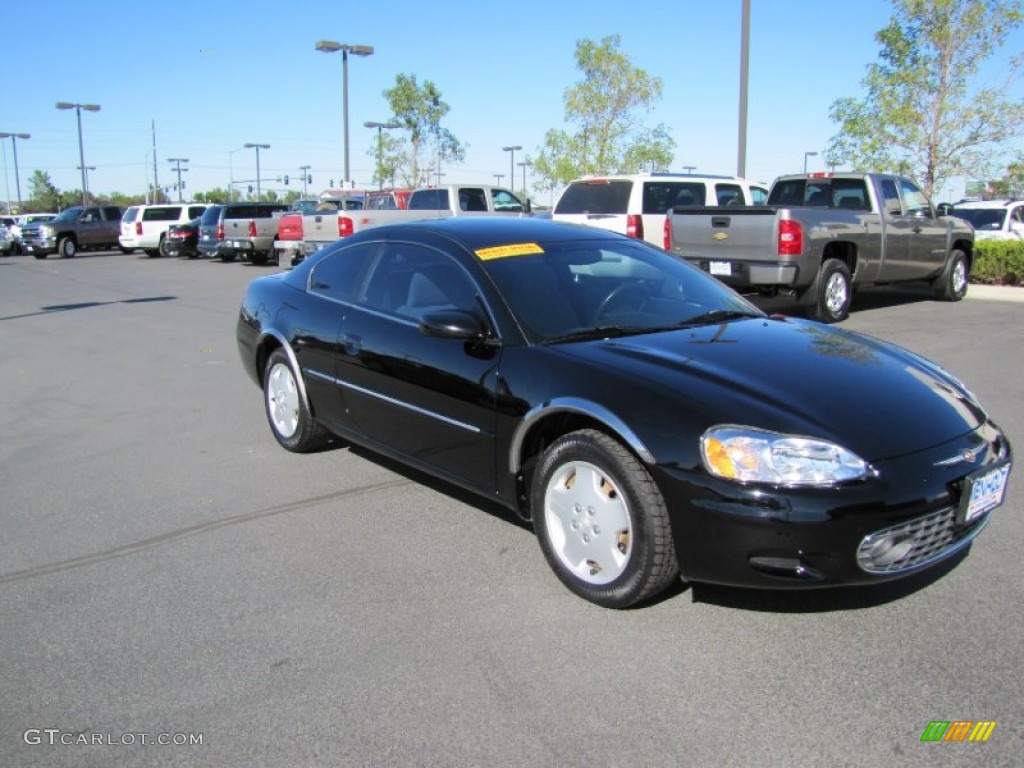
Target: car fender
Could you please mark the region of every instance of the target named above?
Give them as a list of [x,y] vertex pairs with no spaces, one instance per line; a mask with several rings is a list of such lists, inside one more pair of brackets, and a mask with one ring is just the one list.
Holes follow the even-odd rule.
[[510,472],[514,475],[518,473],[522,467],[521,454],[523,445],[532,427],[548,416],[565,412],[582,414],[594,419],[605,426],[647,464],[655,464],[654,456],[637,434],[616,414],[604,406],[589,400],[573,397],[557,397],[537,404],[526,413],[514,432],[510,445],[508,461]]
[[[275,328],[264,328],[261,333],[257,345],[259,351],[257,356],[259,360],[264,361],[271,355],[267,348],[272,345],[268,339],[273,338],[284,351],[296,376],[298,391],[303,404],[309,413],[313,413],[306,390],[303,374],[293,348],[285,336]],[[263,380],[263,371],[261,367],[258,371],[260,378],[261,388]],[[264,351],[268,352],[264,355]]]

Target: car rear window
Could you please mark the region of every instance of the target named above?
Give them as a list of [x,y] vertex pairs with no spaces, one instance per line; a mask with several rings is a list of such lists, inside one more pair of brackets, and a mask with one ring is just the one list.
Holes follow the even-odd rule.
[[706,188],[703,182],[652,181],[644,183],[644,189],[642,210],[643,214],[665,214],[670,208],[684,206],[704,206],[706,199]]
[[199,218],[203,213],[206,207],[205,205],[197,205],[193,206],[188,206],[188,217],[190,221]]
[[448,193],[447,189],[436,189],[434,190],[419,190],[410,197],[409,210],[449,210]]
[[159,206],[155,207],[150,207],[143,210],[142,221],[178,221],[181,217],[181,206]]
[[130,207],[123,213],[122,221],[129,223],[134,222],[138,214],[139,209],[134,207]]
[[554,210],[554,214],[626,214],[633,183],[628,180],[590,180],[572,183],[561,196]]
[[219,205],[214,205],[207,208],[204,212],[201,218],[201,224],[209,226],[217,224],[223,207]]

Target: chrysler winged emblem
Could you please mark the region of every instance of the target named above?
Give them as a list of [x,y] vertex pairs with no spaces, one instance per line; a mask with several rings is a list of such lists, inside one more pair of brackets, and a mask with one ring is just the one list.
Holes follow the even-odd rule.
[[956,455],[946,459],[936,462],[933,466],[949,466],[964,462],[973,464],[978,458],[978,452],[972,449],[965,448]]

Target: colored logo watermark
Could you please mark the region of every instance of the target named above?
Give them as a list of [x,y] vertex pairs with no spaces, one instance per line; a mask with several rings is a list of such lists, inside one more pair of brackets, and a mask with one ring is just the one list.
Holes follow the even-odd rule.
[[995,721],[931,721],[926,727],[920,739],[923,742],[953,741],[960,742],[966,741],[981,742],[987,742],[998,723]]

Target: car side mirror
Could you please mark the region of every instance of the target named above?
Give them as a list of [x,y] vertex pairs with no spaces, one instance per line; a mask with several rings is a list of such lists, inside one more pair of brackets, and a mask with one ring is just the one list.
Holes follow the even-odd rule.
[[421,316],[419,325],[420,331],[426,335],[438,338],[445,338],[463,340],[484,340],[487,336],[487,328],[477,315],[470,311],[446,309],[426,312]]

